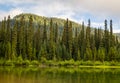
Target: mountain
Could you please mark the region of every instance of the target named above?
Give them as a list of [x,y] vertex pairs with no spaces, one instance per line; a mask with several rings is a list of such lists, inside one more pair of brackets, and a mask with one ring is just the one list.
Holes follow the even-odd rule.
[[[53,23],[56,23],[60,26],[64,26],[64,21],[65,23],[66,19],[64,19],[53,17],[52,17],[38,16],[38,15],[27,13],[23,13],[25,14],[21,14],[14,17],[13,19],[18,20],[20,20],[21,17],[24,16],[25,21],[28,21],[30,16],[32,16],[33,20],[33,21],[35,24],[39,24],[43,25],[44,23],[44,19],[46,19],[46,24],[49,25],[51,17],[53,21]],[[80,27],[81,25],[73,21],[71,21],[74,28]]]

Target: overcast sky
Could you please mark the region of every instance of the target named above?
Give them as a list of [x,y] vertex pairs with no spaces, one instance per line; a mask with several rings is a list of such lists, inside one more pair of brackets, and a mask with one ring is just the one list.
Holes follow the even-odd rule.
[[87,25],[87,20],[90,19],[91,19],[92,25],[94,27],[100,27],[104,28],[104,20],[107,19],[109,25],[109,20],[111,19],[113,20],[114,32],[120,32],[120,0],[0,0],[0,20],[2,20],[4,16],[11,15],[9,16],[13,17],[18,14],[25,13],[32,13],[43,16],[52,17],[65,18],[69,18],[69,19],[74,21],[80,23],[84,20]]

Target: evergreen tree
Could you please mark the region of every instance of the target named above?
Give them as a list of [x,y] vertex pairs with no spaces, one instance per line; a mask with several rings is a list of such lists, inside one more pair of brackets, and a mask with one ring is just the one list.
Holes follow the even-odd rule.
[[39,51],[41,50],[42,39],[41,41],[41,26],[39,24],[38,27],[35,33],[34,38],[34,42],[36,50],[36,56],[38,59],[39,55]]
[[105,58],[105,49],[103,48],[99,48],[98,51],[98,60],[101,60],[99,61],[104,62]]
[[115,47],[110,47],[109,54],[108,52],[109,61],[113,61],[114,60],[115,61],[118,54],[117,55],[117,51]]
[[79,37],[78,41],[79,43],[79,47],[81,51],[81,55],[80,53],[81,56],[81,59],[83,59],[85,51],[86,46],[85,43],[86,43],[85,39],[85,35],[84,26],[84,22],[82,22],[82,29],[80,33],[78,39]]
[[27,52],[29,60],[32,60],[34,56],[33,55],[33,50],[32,46],[33,42],[33,19],[31,15],[29,19],[28,34],[27,32],[28,36],[27,34],[27,45],[28,43],[27,47],[28,45]]
[[113,29],[112,24],[112,20],[110,20],[110,47],[113,47],[115,44],[115,39],[113,35]]
[[[75,61],[80,59],[80,55],[79,53],[80,53],[78,46],[78,40],[77,27],[75,31],[75,36],[74,41],[72,47],[73,45],[72,49],[73,47],[72,53],[72,57]],[[79,54],[79,55],[78,55],[78,54]]]
[[10,21],[10,17],[9,15],[7,21],[7,25],[6,38],[7,42],[11,42],[11,30]]
[[50,39],[48,47],[49,49],[48,48],[49,52],[48,60],[52,60],[54,57],[55,52],[53,39],[53,22],[51,18],[50,23]]
[[12,30],[12,36],[11,49],[11,55],[13,60],[16,56],[17,58],[17,52],[16,54],[17,49],[16,51],[17,41],[17,33],[18,21],[16,21]]
[[44,43],[45,42],[47,41],[47,34],[46,23],[46,19],[44,19],[44,25],[43,29],[44,27],[43,32],[43,39],[42,37]]
[[70,21],[70,24],[67,18],[66,24],[65,22],[63,34],[62,41],[66,48],[69,54],[69,58],[71,58],[72,48],[72,23]]
[[55,28],[54,32],[55,30],[54,34],[55,32],[54,37],[54,42],[57,43],[58,41],[58,34],[59,36],[58,31],[58,24],[56,22],[55,27]]
[[104,38],[104,42],[105,50],[105,54],[106,56],[105,55],[106,60],[108,60],[108,56],[109,48],[109,33],[107,27],[107,20],[105,20],[105,27]]
[[53,41],[53,22],[51,18],[50,23],[50,41]]
[[92,53],[90,43],[90,34],[91,36],[90,27],[90,18],[88,21],[88,25],[86,31],[86,45],[85,58],[83,59],[87,60],[91,60],[92,58]]

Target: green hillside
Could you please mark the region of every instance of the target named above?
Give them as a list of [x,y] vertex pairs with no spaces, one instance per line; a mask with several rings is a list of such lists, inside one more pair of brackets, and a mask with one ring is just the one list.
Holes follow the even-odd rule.
[[[64,25],[64,21],[65,23],[66,19],[57,18],[57,17],[50,17],[40,16],[33,14],[28,13],[25,13],[17,15],[12,19],[14,19],[19,21],[23,15],[24,17],[24,19],[27,23],[29,21],[29,17],[32,16],[34,24],[37,24],[35,25],[40,24],[42,26],[44,23],[44,19],[46,19],[46,25],[49,26],[50,20],[52,18],[53,22],[53,23],[57,23],[59,27],[63,27]],[[79,29],[80,31],[82,26],[80,25],[82,24],[77,23],[73,21],[71,21],[72,23],[72,27],[74,28],[81,28]],[[120,33],[114,33],[116,36],[120,37],[120,34],[119,36]],[[92,28],[92,33],[94,33],[94,28]],[[85,26],[85,28],[86,28],[86,27]]]
[[[39,22],[42,26],[44,23],[44,19],[46,19],[46,24],[49,25],[50,21],[51,18],[52,18],[54,24],[55,23],[56,23],[60,26],[64,26],[64,23],[66,19],[56,18],[56,17],[49,17],[39,16],[34,14],[30,14],[24,13],[25,14],[21,14],[14,17],[13,19],[20,20],[23,15],[26,22],[27,21],[28,21],[30,16],[32,16],[33,20],[33,22],[37,24],[38,23],[39,25]],[[74,28],[79,27],[81,27],[81,25],[77,23],[72,21],[72,24]]]

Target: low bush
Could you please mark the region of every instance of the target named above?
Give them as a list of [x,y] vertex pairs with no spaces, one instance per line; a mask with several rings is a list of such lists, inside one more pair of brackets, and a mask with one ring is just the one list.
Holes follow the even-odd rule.
[[9,60],[7,60],[6,62],[5,60],[4,66],[14,66],[14,65],[13,61]]
[[24,60],[22,64],[24,66],[29,66],[30,65],[30,61],[28,60]]
[[117,64],[117,62],[113,61],[111,61],[110,64],[110,66],[116,66]]
[[31,61],[31,65],[38,66],[39,64],[40,63],[36,60],[32,60],[34,61]]
[[82,65],[92,66],[95,64],[91,61],[86,61],[82,63],[84,64]]
[[5,62],[4,60],[0,60],[0,66],[3,66]]
[[94,65],[96,66],[103,65],[103,63],[99,61],[95,61]]
[[106,61],[105,60],[103,64],[106,66],[110,66],[111,65],[110,62]]

